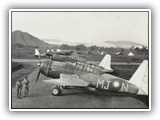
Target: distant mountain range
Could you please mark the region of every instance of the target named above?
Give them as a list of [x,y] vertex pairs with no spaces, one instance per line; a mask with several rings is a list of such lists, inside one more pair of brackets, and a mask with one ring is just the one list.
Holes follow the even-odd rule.
[[50,47],[53,46],[43,41],[38,38],[33,36],[26,32],[23,32],[18,30],[13,32],[12,33],[12,44],[21,44],[25,46],[33,46],[46,47]]
[[142,46],[142,44],[134,42],[128,41],[104,41],[107,43],[114,44],[112,45],[119,46],[126,46],[124,45],[129,46],[127,45],[132,46]]
[[120,47],[129,48],[133,46],[142,46],[144,45],[139,43],[127,41],[108,41],[98,42],[88,43],[74,42],[69,42],[63,41],[56,39],[48,39],[44,38],[46,39],[41,39],[48,43],[56,45],[66,44],[70,45],[85,44],[85,46],[90,46],[94,45],[104,47]]
[[104,47],[118,47],[129,48],[133,46],[143,46],[142,44],[134,42],[128,41],[108,41],[100,42],[86,43],[76,42],[72,41],[74,42],[69,42],[56,39],[49,39],[43,38],[45,39],[40,39],[34,36],[29,34],[30,33],[19,31],[21,30],[17,30],[17,31],[12,32],[12,44],[21,44],[25,46],[31,46],[48,47],[59,46],[63,44],[73,45],[84,44],[86,46],[90,46],[94,45]]
[[72,45],[76,45],[76,43],[73,43],[64,41],[57,39],[51,39],[43,38],[40,40],[42,40],[50,44],[55,45],[60,45],[65,44]]
[[41,39],[48,43],[55,45],[60,45],[64,44],[73,45],[84,44],[86,46],[90,46],[94,45],[98,46],[111,47],[115,47],[115,45],[110,44],[101,42],[97,42],[93,43],[95,42],[91,43],[87,43],[77,42],[72,41],[74,42],[68,42],[56,39],[48,39],[44,38],[46,39]]

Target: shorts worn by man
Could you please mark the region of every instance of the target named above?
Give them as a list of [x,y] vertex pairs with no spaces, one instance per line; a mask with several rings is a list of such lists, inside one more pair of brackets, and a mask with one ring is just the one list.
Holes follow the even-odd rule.
[[18,80],[16,83],[17,96],[17,98],[21,98],[22,85],[22,80]]
[[28,96],[29,86],[29,81],[27,77],[25,77],[24,82],[24,96],[25,98],[27,94]]

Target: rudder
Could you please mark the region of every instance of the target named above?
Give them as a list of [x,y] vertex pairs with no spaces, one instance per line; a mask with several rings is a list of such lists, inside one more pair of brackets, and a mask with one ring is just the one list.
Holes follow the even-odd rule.
[[103,67],[109,71],[112,71],[113,73],[113,69],[109,66],[111,66],[111,55],[107,54],[105,56],[100,63],[99,66]]
[[35,49],[35,55],[37,58],[40,54],[38,50],[39,49]]
[[134,84],[138,87],[139,87],[139,90],[137,94],[144,95],[148,95],[148,60],[144,60],[138,68],[134,74],[131,78],[129,82],[133,83]]

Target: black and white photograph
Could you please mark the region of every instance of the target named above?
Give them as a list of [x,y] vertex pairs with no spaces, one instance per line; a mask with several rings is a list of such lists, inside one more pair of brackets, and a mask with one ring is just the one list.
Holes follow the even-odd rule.
[[9,107],[10,111],[39,111],[43,110],[48,111],[84,111],[135,111],[150,111],[151,107],[151,81],[150,77],[151,37],[151,10],[147,9],[9,9],[9,45],[10,61],[9,98]]

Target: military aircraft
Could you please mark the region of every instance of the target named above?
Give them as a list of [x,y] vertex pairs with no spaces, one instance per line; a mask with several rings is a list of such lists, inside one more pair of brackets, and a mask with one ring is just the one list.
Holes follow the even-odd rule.
[[95,55],[99,54],[97,52],[89,51],[88,50],[88,54]]
[[[63,88],[66,87],[75,87],[92,89],[97,90],[103,90],[116,92],[129,93],[141,95],[148,95],[148,61],[144,60],[129,81],[128,81],[124,79],[107,73],[106,68],[97,65],[84,63],[82,62],[73,62],[75,63],[67,62],[60,62],[51,60],[40,63],[40,67],[36,80],[37,83],[40,73],[41,73],[46,76],[51,78],[47,80],[42,80],[45,82],[54,85],[51,89],[53,95],[56,96],[61,94]],[[103,59],[101,64],[102,66],[105,60],[105,57],[103,62]]]
[[39,49],[35,49],[35,55],[34,53],[35,57],[44,57],[48,56],[49,57],[53,55],[53,51],[47,50],[47,52],[43,53],[40,54],[38,50]]
[[73,51],[67,50],[59,50],[55,51],[56,54],[63,55],[70,55],[74,52]]
[[[72,63],[80,61],[78,62],[82,62],[82,63],[87,61],[88,60],[82,57],[72,55],[70,56],[61,55],[53,54],[54,55],[50,56],[50,59],[54,61],[63,62],[72,62]],[[102,68],[107,72],[109,73],[110,71],[110,73],[114,71],[111,67],[111,55],[107,54],[105,56],[100,63],[98,67],[101,68]],[[39,61],[40,59],[40,57],[41,55],[37,49],[35,49],[35,54],[38,58],[39,56]],[[41,64],[41,61],[40,62]],[[91,63],[90,64],[91,66]]]
[[74,52],[72,51],[67,51],[69,50],[63,51],[65,50],[61,51],[63,50],[59,51],[49,50],[48,48],[47,52],[43,53],[40,54],[38,50],[39,49],[35,49],[35,55],[34,53],[35,57],[39,57],[39,56],[43,57],[41,56],[46,57],[50,57],[54,55],[54,54],[63,55],[67,55],[65,56],[70,55]]
[[63,61],[74,62],[78,61],[85,62],[88,60],[86,59],[85,58],[73,55],[68,56],[70,55],[62,55],[54,53],[50,54],[52,53],[48,51],[48,53],[44,53],[40,54],[38,50],[39,49],[35,49],[35,55],[34,53],[35,57],[39,57],[39,58],[43,56],[49,56],[51,60],[63,62]]

